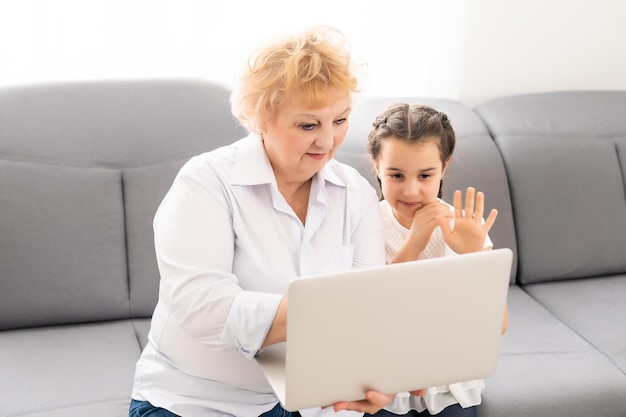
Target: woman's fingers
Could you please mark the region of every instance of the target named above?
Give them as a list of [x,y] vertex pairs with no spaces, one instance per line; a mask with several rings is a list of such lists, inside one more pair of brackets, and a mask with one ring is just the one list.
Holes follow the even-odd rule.
[[392,401],[395,395],[388,395],[373,391],[367,391],[365,400],[350,402],[342,402],[334,404],[334,411],[348,410],[362,412],[370,414],[375,414]]

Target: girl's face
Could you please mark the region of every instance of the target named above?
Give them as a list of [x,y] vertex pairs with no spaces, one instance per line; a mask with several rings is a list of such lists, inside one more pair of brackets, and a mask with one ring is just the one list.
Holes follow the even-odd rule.
[[382,141],[378,160],[371,160],[381,181],[382,193],[392,209],[397,220],[404,226],[410,228],[415,212],[427,204],[436,201],[440,183],[445,171],[445,167],[441,159],[439,148],[436,140],[428,141],[415,144],[411,144],[396,138],[387,138]]
[[328,161],[333,158],[340,144],[344,141],[348,126],[348,118],[351,108],[350,95],[346,96],[322,108],[309,108],[304,105],[287,102],[276,113],[273,117],[262,122],[260,126],[266,152],[270,160],[277,180],[279,184],[304,182],[308,180],[316,173],[321,170]]

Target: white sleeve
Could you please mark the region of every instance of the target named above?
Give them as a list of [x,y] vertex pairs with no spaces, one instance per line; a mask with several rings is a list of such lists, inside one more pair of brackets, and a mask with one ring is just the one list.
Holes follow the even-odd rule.
[[385,265],[385,253],[383,223],[377,195],[373,192],[370,199],[366,202],[360,213],[361,217],[352,236],[352,241],[354,244],[353,268],[362,268],[372,266]]
[[279,295],[243,291],[235,275],[231,272],[234,254],[234,236],[231,211],[227,191],[217,178],[203,171],[183,169],[160,206],[154,219],[155,249],[161,277],[160,298],[168,305],[171,316],[189,336],[206,345],[213,345],[217,349],[236,349],[250,357],[260,348],[271,325],[280,299]]

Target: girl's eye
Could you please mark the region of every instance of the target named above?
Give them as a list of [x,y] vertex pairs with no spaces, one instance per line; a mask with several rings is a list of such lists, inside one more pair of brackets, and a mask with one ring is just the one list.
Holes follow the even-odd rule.
[[342,123],[346,122],[347,118],[343,118],[336,120],[335,123],[338,124],[344,124]]
[[314,129],[316,125],[314,124],[301,124],[300,126],[303,130],[308,131],[310,131]]
[[394,179],[401,179],[403,178],[403,174],[397,173],[395,174],[390,174],[390,177]]
[[419,177],[421,179],[427,179],[431,177],[431,175],[429,174],[420,174]]

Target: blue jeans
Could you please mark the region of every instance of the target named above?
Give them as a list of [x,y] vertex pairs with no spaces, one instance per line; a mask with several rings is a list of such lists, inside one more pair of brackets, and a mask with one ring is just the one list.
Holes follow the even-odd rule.
[[[132,399],[129,412],[129,417],[181,417],[165,409],[156,407],[146,401],[139,401]],[[279,404],[277,404],[273,409],[262,414],[260,417],[300,417],[299,412],[289,412],[283,409]]]
[[284,410],[280,404],[281,403],[277,403],[275,407],[273,409],[262,414],[258,417],[300,417],[300,413],[296,411],[297,412],[291,412]]
[[[462,408],[458,403],[447,407],[439,413],[434,415],[437,417],[477,417],[477,407]],[[289,412],[283,409],[279,403],[272,409],[258,417],[300,417],[299,412]],[[386,410],[381,410],[373,415],[365,413],[363,417],[398,417],[399,415],[390,412]],[[425,417],[434,416],[426,410],[420,413],[412,409],[410,412],[404,415],[404,417]]]
[[[430,416],[443,417],[477,417],[477,407],[473,407],[463,408],[458,404],[454,404],[447,407],[439,413],[434,415],[429,413],[427,409],[422,412],[418,412],[413,410],[403,416],[410,417],[426,417]],[[385,410],[381,410],[373,415],[368,414],[364,414],[364,417],[374,416],[375,417],[398,417],[398,415]]]
[[[156,407],[146,401],[142,401],[132,400],[130,406],[129,417],[181,417],[165,409]],[[435,416],[440,417],[477,417],[477,407],[463,408],[456,404],[447,407]],[[276,406],[271,410],[258,417],[300,417],[299,412],[289,412],[283,409],[280,404],[276,404]],[[373,415],[365,414],[364,417],[397,417],[398,415],[385,410],[382,410]],[[412,410],[404,416],[409,417],[424,417],[433,416],[427,411],[419,412]]]
[[133,399],[130,406],[129,413],[129,417],[181,417],[165,409],[156,407],[150,403],[146,401],[138,401]]

